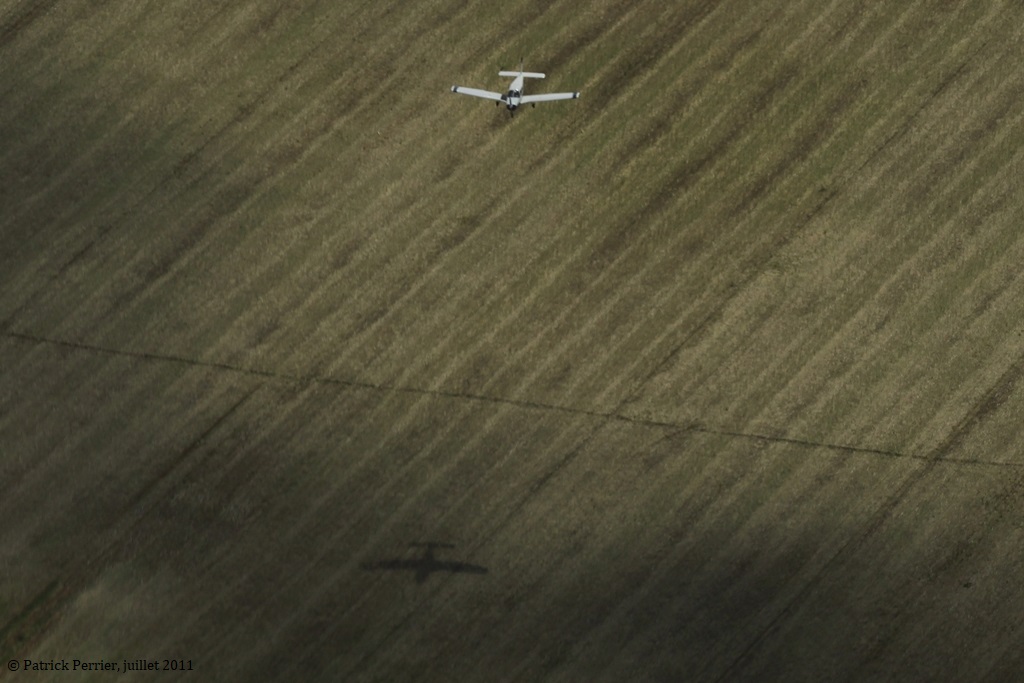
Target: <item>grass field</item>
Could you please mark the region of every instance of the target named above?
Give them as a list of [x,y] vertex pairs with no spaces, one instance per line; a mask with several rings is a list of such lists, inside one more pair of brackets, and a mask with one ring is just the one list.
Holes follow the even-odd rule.
[[[1024,383],[1024,61],[1024,6],[1019,2],[796,0],[789,2],[363,2],[162,0],[0,0],[0,656],[6,681],[110,680],[112,673],[10,672],[8,660],[190,660],[191,674],[128,673],[118,680],[502,681],[1013,680],[1024,673]],[[449,93],[452,83],[497,90],[522,56],[528,69],[548,72],[536,91],[581,90],[582,98],[509,113],[486,102]],[[467,563],[487,572],[440,571],[416,580],[429,541],[439,561]]]

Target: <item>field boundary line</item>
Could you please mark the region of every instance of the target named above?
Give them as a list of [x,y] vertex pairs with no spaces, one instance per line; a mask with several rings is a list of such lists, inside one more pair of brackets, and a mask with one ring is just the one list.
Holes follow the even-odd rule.
[[150,361],[160,361],[218,370],[267,379],[299,383],[330,385],[388,393],[401,393],[516,407],[526,409],[591,417],[607,421],[616,421],[643,426],[771,443],[779,443],[846,453],[916,460],[935,464],[968,465],[1015,469],[1024,469],[1024,463],[996,461],[977,458],[956,458],[942,457],[943,449],[933,449],[930,454],[905,453],[895,450],[808,440],[798,438],[710,427],[697,421],[678,422],[626,415],[619,412],[606,412],[527,400],[477,394],[338,378],[326,376],[305,376],[155,352],[121,350],[85,343],[49,338],[17,331],[5,331],[3,337],[43,345],[58,346],[86,352]]

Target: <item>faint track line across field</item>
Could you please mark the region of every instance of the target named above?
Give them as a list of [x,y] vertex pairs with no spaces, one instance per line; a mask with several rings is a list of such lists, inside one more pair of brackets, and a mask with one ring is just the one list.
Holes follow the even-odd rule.
[[682,423],[631,416],[616,412],[605,412],[520,399],[411,387],[319,376],[305,376],[247,367],[214,361],[208,361],[152,352],[119,350],[85,343],[54,339],[13,331],[6,331],[4,337],[33,343],[69,348],[81,351],[151,361],[167,362],[219,370],[280,381],[330,385],[381,392],[392,392],[518,407],[526,409],[586,416],[644,426],[756,441],[825,449],[836,452],[918,460],[935,464],[942,463],[1019,469],[1024,468],[1024,463],[1004,462],[980,459],[942,457],[948,448],[936,448],[929,454],[905,453],[893,450],[806,440],[793,437],[777,436],[710,427],[696,422]]

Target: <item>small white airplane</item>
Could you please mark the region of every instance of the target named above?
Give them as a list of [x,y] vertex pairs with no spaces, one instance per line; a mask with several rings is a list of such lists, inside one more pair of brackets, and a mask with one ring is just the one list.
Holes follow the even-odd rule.
[[504,102],[512,117],[514,112],[520,105],[529,104],[535,107],[537,102],[576,99],[580,96],[579,92],[554,93],[535,95],[523,95],[524,83],[526,78],[544,79],[546,74],[540,73],[523,71],[521,62],[519,71],[499,71],[499,76],[514,78],[506,94],[453,85],[451,91],[455,93],[467,95],[495,101],[496,106]]

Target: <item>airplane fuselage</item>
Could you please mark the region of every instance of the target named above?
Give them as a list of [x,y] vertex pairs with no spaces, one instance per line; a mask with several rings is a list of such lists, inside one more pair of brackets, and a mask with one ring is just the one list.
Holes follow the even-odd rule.
[[509,89],[505,97],[506,106],[510,112],[515,110],[520,104],[525,78],[521,75],[517,75],[509,87]]

